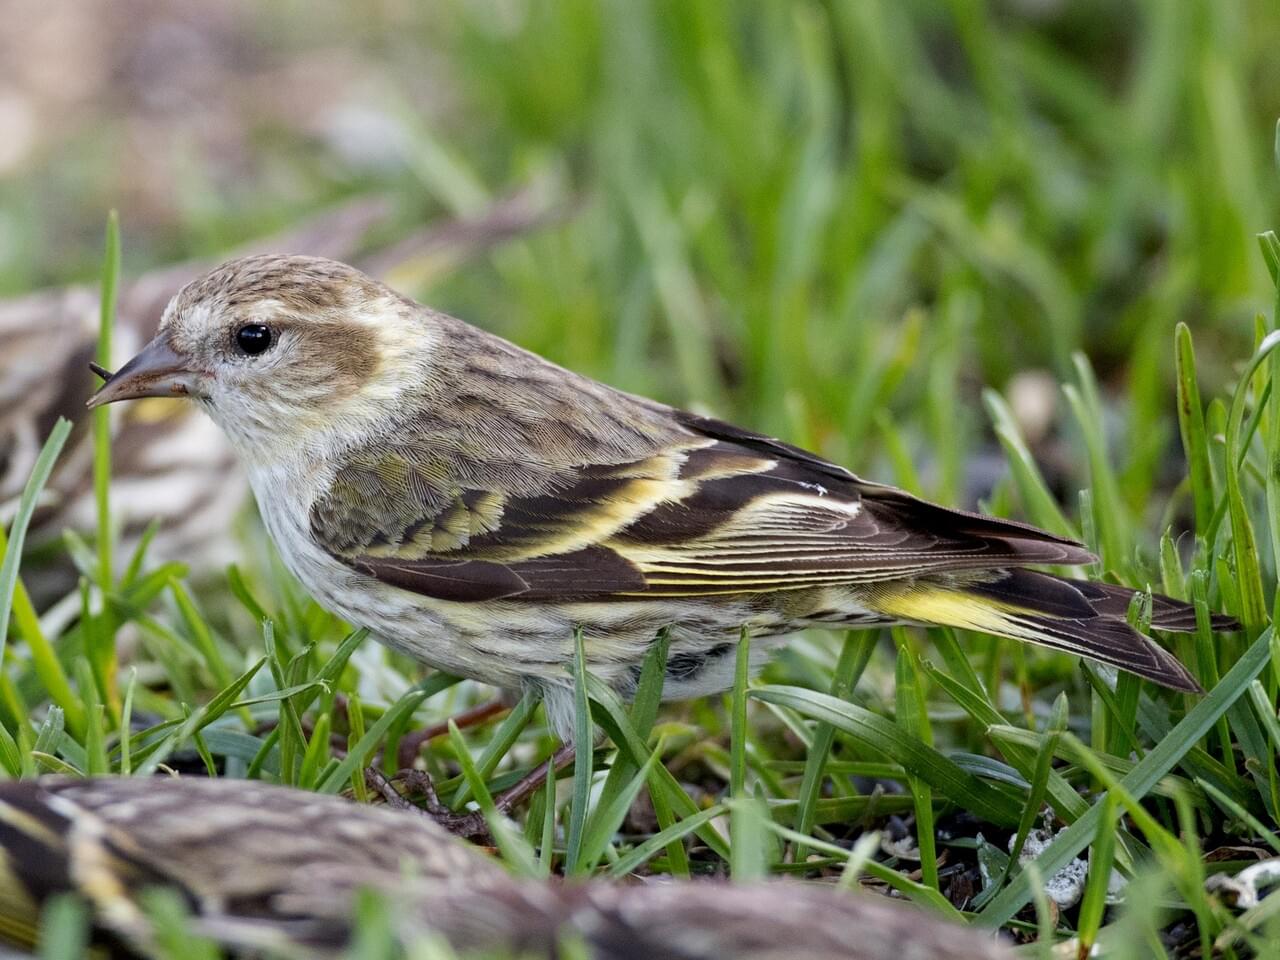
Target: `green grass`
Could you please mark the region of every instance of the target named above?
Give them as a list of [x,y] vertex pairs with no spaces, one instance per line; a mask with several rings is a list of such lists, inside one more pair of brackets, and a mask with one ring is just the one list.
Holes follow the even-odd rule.
[[[1259,233],[1280,222],[1273,151],[1280,17],[1265,3],[1075,3],[1035,16],[984,3],[573,2],[528,5],[508,24],[482,4],[446,3],[448,17],[362,26],[352,42],[384,42],[392,81],[428,49],[456,85],[451,109],[414,113],[396,102],[409,152],[403,171],[360,175],[303,160],[312,146],[286,131],[258,148],[292,176],[293,196],[272,203],[272,182],[252,182],[229,209],[194,198],[182,238],[125,227],[125,254],[139,264],[218,249],[343,194],[388,193],[413,212],[470,214],[532,182],[572,213],[463,267],[402,266],[392,276],[406,291],[608,382],[782,435],[873,476],[955,504],[981,495],[986,508],[1085,539],[1102,557],[1094,575],[1196,601],[1206,615],[1199,634],[1171,642],[1210,693],[1183,698],[1125,678],[1114,687],[1070,658],[952,631],[803,636],[758,679],[712,701],[659,706],[662,656],[647,662],[637,701],[624,705],[579,667],[574,689],[608,739],[498,835],[513,870],[620,877],[639,872],[859,880],[956,919],[1039,938],[1101,944],[1105,956],[1264,955],[1280,946],[1279,892],[1242,915],[1204,891],[1205,874],[1242,866],[1232,847],[1279,851],[1280,640],[1271,632],[1280,552],[1280,351],[1274,349],[1280,244]],[[114,550],[109,438],[100,412],[92,435],[97,524],[22,560],[24,533],[67,430],[55,427],[0,547],[0,768],[11,777],[49,771],[148,774],[164,767],[270,779],[328,792],[361,788],[358,768],[407,732],[482,701],[487,693],[379,650],[316,607],[246,535],[243,560],[215,582],[192,581],[181,564]],[[423,759],[444,797],[480,806],[555,749],[540,711],[526,703],[514,716],[434,741]],[[1049,910],[1044,881],[1084,852],[1130,879],[1128,902],[1108,907],[1101,879],[1090,879],[1082,907]],[[81,614],[64,627],[43,623],[22,576],[42,563],[74,567]],[[51,910],[46,956],[74,956],[80,913],[64,903]],[[1047,427],[1028,436],[1027,370],[1049,372]],[[1057,833],[1032,868],[1007,858],[1049,810]],[[108,229],[101,361],[106,364],[120,237]],[[386,918],[368,903],[358,956],[382,956]],[[0,268],[10,290],[60,273],[26,259]],[[1206,613],[1226,609],[1246,625],[1238,636],[1213,636]],[[181,914],[160,901],[156,922],[178,943]],[[69,177],[55,162],[42,175],[46,189]],[[65,272],[89,274],[81,248]],[[652,813],[626,816],[643,794]]]

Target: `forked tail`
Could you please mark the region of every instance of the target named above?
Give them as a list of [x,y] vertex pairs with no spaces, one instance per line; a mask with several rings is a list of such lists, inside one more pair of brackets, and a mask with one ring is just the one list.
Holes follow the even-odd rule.
[[[1204,692],[1183,664],[1155,641],[1131,627],[1125,618],[1135,590],[1108,584],[1062,578],[1017,567],[999,572],[992,580],[969,580],[936,578],[894,581],[878,585],[870,592],[869,602],[876,611],[905,621],[970,629],[1043,645],[1108,664],[1170,688],[1188,692]],[[1161,595],[1153,595],[1151,626],[1180,633],[1197,629],[1193,606]],[[1216,629],[1233,629],[1238,625],[1228,617],[1214,616],[1210,624]]]

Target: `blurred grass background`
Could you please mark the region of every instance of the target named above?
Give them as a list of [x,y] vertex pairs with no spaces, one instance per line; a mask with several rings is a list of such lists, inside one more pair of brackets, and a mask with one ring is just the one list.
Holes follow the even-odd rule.
[[[104,211],[123,211],[126,273],[195,255],[213,255],[355,193],[391,195],[396,213],[384,231],[438,216],[476,216],[493,196],[543,190],[566,210],[562,220],[459,270],[408,263],[392,276],[418,296],[584,371],[676,403],[707,405],[861,465],[875,452],[874,412],[886,408],[907,425],[949,395],[946,414],[909,431],[922,467],[926,442],[981,433],[975,400],[980,384],[1003,387],[1017,371],[1042,368],[1066,376],[1071,350],[1086,350],[1103,380],[1132,390],[1121,416],[1143,442],[1126,452],[1140,503],[1169,441],[1169,334],[1180,319],[1213,341],[1211,372],[1247,348],[1270,285],[1251,241],[1276,210],[1270,131],[1280,110],[1280,16],[1268,2],[922,2],[475,2],[347,4],[45,3],[7,0],[0,64],[0,291],[96,277]],[[926,471],[925,484],[939,495],[961,494],[955,463]]]
[[[0,294],[99,278],[105,211],[121,211],[125,277],[188,258],[211,258],[354,198],[383,198],[389,211],[360,242],[399,290],[621,387],[777,434],[876,477],[954,504],[978,505],[1082,533],[1121,580],[1241,602],[1231,586],[1241,558],[1211,536],[1184,584],[1174,542],[1189,561],[1200,496],[1223,503],[1225,398],[1259,337],[1255,317],[1276,295],[1254,235],[1278,222],[1273,133],[1280,110],[1280,10],[1263,0],[990,0],[437,2],[227,4],[0,0],[0,173]],[[992,699],[966,702],[918,660],[930,649],[901,634],[872,663],[858,699],[923,743],[973,750],[965,770],[995,776],[974,753],[1052,757],[1057,743],[1015,738],[1049,726],[1054,695],[1071,693],[1071,729],[1125,770],[1133,743],[1067,658],[965,639],[977,673],[959,671],[955,640],[934,636],[950,671]],[[123,666],[138,666],[137,708],[178,724],[180,703],[203,703],[254,662],[263,641],[220,577],[185,605],[176,567],[112,586],[73,539],[67,552],[118,609],[94,615],[59,638],[62,658],[109,641],[163,590],[172,595],[156,618],[142,617]],[[772,800],[796,796],[808,742],[793,714],[752,704],[760,735],[741,758],[728,754],[731,721],[721,704],[695,704],[666,711],[664,762],[704,807],[751,767]],[[278,571],[251,518],[237,526],[238,563],[278,624],[273,676],[255,679],[254,722],[311,704],[279,693],[310,682],[343,634]],[[907,782],[901,768],[839,734],[828,839],[913,811],[907,797],[868,797],[851,775]],[[1216,720],[1213,763],[1252,816],[1274,816],[1255,740],[1234,743],[1243,728],[1275,758],[1274,676],[1253,722]],[[1181,321],[1193,331],[1214,466],[1189,483],[1175,398],[1174,329]],[[514,237],[464,256],[448,246],[401,245],[425,224],[480,221],[512,197],[546,212]],[[370,722],[417,677],[416,668],[367,645],[341,690],[370,704]],[[837,671],[838,638],[806,638],[768,677],[828,690],[860,656],[852,639]],[[304,786],[326,781],[328,724],[359,741],[329,692],[320,701],[325,726],[298,729]],[[1004,445],[1024,439],[1054,495],[1037,501],[1007,468]],[[1260,549],[1247,555],[1271,596],[1275,565],[1260,493],[1250,491]],[[263,747],[211,729],[197,748],[245,765]],[[544,738],[485,756],[509,780],[547,745]],[[60,762],[119,769],[118,754],[95,761],[79,717]],[[1280,434],[1265,428],[1247,466],[1260,481]],[[36,706],[52,688],[21,660],[18,689]],[[91,607],[89,586],[69,594],[53,634]],[[458,777],[456,742],[428,761],[441,778]],[[1245,646],[1228,640],[1211,669],[1225,673]],[[1023,729],[990,740],[997,706]],[[432,707],[431,719],[478,700],[471,691]],[[1224,842],[1209,816],[1227,808],[1203,802],[1203,835]],[[1081,759],[1073,785],[1106,783]],[[1169,729],[1144,712],[1143,742]],[[1120,715],[1137,708],[1137,687],[1121,692]],[[1162,799],[1161,822],[1173,831],[1180,813]],[[1044,781],[1035,781],[1025,808],[1037,815]],[[1260,380],[1250,410],[1266,405]]]

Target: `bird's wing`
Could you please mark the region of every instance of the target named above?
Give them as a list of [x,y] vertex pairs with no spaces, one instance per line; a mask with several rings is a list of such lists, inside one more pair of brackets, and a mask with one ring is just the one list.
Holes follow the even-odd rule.
[[403,450],[364,455],[343,468],[330,492],[312,508],[312,532],[320,544],[354,568],[383,582],[438,599],[476,601],[501,599],[554,600],[729,594],[860,583],[954,571],[1027,564],[1081,564],[1094,558],[1078,544],[1023,525],[942,508],[892,488],[863,482],[846,470],[800,449],[705,418],[676,413],[682,431],[642,457],[559,470],[543,479],[539,489],[513,494],[521,468],[487,465],[488,483],[468,486],[438,458],[406,455]]

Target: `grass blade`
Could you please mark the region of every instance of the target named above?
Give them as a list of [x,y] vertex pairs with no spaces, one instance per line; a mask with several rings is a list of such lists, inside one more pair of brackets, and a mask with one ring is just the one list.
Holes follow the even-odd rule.
[[[113,581],[112,571],[114,542],[113,524],[110,508],[111,446],[110,419],[111,409],[108,405],[93,409],[93,480],[97,521],[97,549],[98,585],[104,594],[110,591]],[[112,370],[112,338],[116,309],[116,295],[120,273],[120,231],[118,213],[113,209],[108,216],[105,239],[105,251],[100,290],[100,314],[97,361],[105,369]]]
[[[819,722],[813,733],[813,741],[806,755],[802,782],[797,795],[796,829],[803,835],[811,834],[815,823],[816,807],[824,778],[824,771],[835,736],[835,729],[831,724]],[[851,631],[846,635],[836,667],[830,692],[832,697],[843,700],[848,699],[871,658],[879,635],[874,631]],[[795,847],[793,858],[794,862],[803,862],[808,849],[802,844]]]
[[[1120,783],[1133,796],[1141,800],[1161,778],[1167,774],[1213,725],[1245,692],[1249,683],[1266,665],[1269,659],[1269,628],[1246,652],[1219,684],[1191,710],[1166,738],[1156,745]],[[1096,803],[1086,814],[1059,834],[1038,858],[1041,871],[1050,875],[1063,867],[1086,847],[1096,831],[1103,808]],[[983,927],[993,928],[1003,925],[1028,902],[1032,893],[1025,873],[1017,876],[980,912],[978,921]]]
[[603,854],[612,836],[618,831],[639,794],[649,778],[662,753],[660,745],[635,775],[625,789],[612,798],[609,805],[597,807],[586,827],[581,847],[580,860],[574,868],[574,873],[587,873],[593,870]]
[[[513,829],[506,817],[499,812],[479,770],[475,766],[463,735],[451,718],[448,723],[450,740],[466,781],[470,786],[492,834],[508,865],[520,876],[529,877],[537,876],[540,872],[535,854],[518,831]],[[553,772],[550,777],[554,780]]]
[[63,418],[59,418],[37,458],[19,501],[18,510],[11,525],[0,568],[0,662],[3,661],[9,622],[26,535],[39,495],[50,477],[55,462],[71,431],[71,422]]
[[583,835],[587,817],[594,757],[593,745],[594,733],[587,691],[588,676],[586,662],[583,631],[580,626],[575,632],[574,691],[575,715],[575,750],[572,795],[566,852],[566,862],[570,870],[575,871],[581,862]]
[[460,678],[445,673],[434,673],[408,691],[379,718],[350,750],[347,755],[316,787],[317,793],[337,793],[358,769],[362,758],[371,753],[393,725],[410,716],[424,700],[460,682]]
[[1195,530],[1203,535],[1209,528],[1214,511],[1215,496],[1211,462],[1198,383],[1195,354],[1190,330],[1185,323],[1178,322],[1174,337],[1178,418],[1184,453],[1187,460],[1194,505]]
[[942,795],[996,823],[1012,826],[1017,823],[1021,808],[1008,793],[967,773],[936,750],[907,735],[896,725],[862,708],[804,688],[772,685],[758,688],[751,692],[751,696],[770,702],[786,705],[805,715],[830,723],[868,748],[888,756],[937,789]]
[[[919,670],[905,632],[902,628],[893,628],[898,647],[896,666],[896,721],[906,735],[928,747],[933,745],[932,732],[928,721],[927,708]],[[934,826],[932,789],[926,781],[916,775],[908,774],[908,782],[916,810],[916,840],[919,851],[923,882],[932,889],[939,889],[938,864]]]

